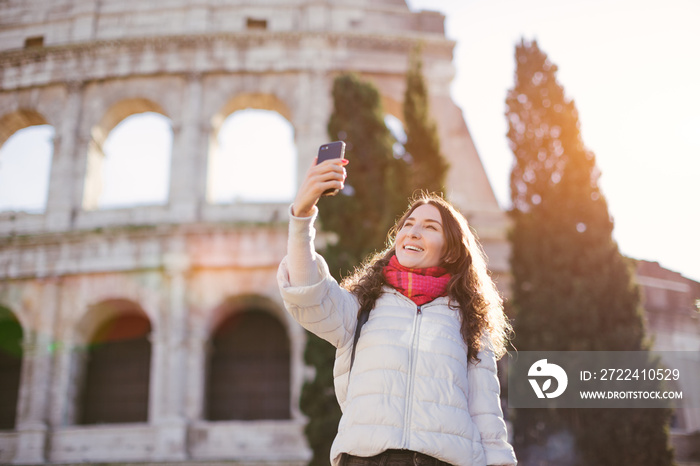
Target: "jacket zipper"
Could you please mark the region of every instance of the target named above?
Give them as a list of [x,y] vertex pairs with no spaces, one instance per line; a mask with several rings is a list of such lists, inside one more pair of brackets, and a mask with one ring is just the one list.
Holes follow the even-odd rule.
[[416,368],[416,359],[417,355],[420,326],[422,318],[422,305],[417,305],[416,314],[413,325],[409,358],[409,365],[407,387],[407,391],[405,401],[404,437],[402,443],[405,449],[410,450],[410,428],[412,416],[412,401],[414,389],[414,383]]

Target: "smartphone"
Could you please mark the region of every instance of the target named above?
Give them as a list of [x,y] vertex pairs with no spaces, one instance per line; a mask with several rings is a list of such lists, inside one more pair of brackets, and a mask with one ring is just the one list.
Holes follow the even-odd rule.
[[[345,150],[346,144],[342,141],[337,141],[329,143],[320,146],[318,154],[317,165],[326,160],[334,158],[343,158]],[[332,196],[337,194],[339,190],[337,189],[329,189],[324,192],[322,196]]]

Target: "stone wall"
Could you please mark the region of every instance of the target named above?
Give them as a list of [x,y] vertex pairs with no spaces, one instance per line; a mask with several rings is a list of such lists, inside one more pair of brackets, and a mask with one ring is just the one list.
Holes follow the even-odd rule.
[[[662,355],[662,364],[664,352],[683,352],[684,360],[688,365],[684,367],[694,368],[700,366],[700,310],[697,303],[700,298],[700,283],[682,276],[681,274],[661,267],[659,263],[646,261],[637,261],[636,278],[641,290],[648,336],[653,342],[653,349]],[[676,409],[672,437],[678,460],[691,459],[695,461],[700,460],[699,450],[690,448],[700,432],[700,394],[698,390],[700,383],[700,374],[691,371],[687,369],[674,388],[683,391],[684,404]]]
[[[16,430],[0,432],[0,462],[22,464],[134,461],[194,464],[202,461],[235,460],[243,464],[303,464],[309,457],[298,399],[307,370],[303,363],[304,331],[284,312],[275,281],[276,269],[286,250],[286,204],[235,203],[218,206],[207,202],[207,165],[211,142],[226,117],[237,110],[256,108],[277,111],[294,127],[299,178],[306,172],[320,144],[327,142],[326,126],[331,110],[330,90],[335,75],[353,70],[378,86],[387,112],[400,119],[408,52],[422,42],[424,67],[443,149],[452,167],[448,179],[448,196],[464,211],[482,240],[501,285],[507,287],[506,217],[498,206],[459,108],[451,101],[449,89],[454,73],[452,58],[454,43],[444,37],[444,16],[434,12],[411,12],[402,0],[309,1],[175,0],[148,2],[129,0],[8,0],[0,3],[0,145],[23,127],[47,123],[55,128],[47,205],[44,213],[0,212],[0,304],[12,311],[24,330],[24,350]],[[213,331],[227,313],[244,311],[254,304],[283,323],[291,344],[291,420],[206,422],[203,413],[207,353]],[[106,316],[95,309],[108,300],[125,300],[142,309],[150,322],[152,351],[148,422],[130,425],[76,425],[76,408],[84,345]],[[100,210],[95,202],[102,157],[101,147],[110,131],[127,116],[147,111],[161,113],[172,121],[173,139],[168,202],[164,205]]]

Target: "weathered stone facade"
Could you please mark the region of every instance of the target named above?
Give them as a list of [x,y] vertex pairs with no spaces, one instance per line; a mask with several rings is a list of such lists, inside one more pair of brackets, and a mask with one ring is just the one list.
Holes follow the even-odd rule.
[[[636,276],[641,291],[645,313],[645,321],[649,336],[653,342],[653,348],[661,354],[664,364],[663,355],[667,352],[683,352],[689,368],[697,368],[700,364],[700,283],[683,276],[679,273],[663,268],[657,262],[637,261]],[[675,410],[671,428],[671,439],[675,453],[675,458],[679,465],[696,465],[700,460],[700,373],[691,369],[685,372],[678,382],[672,385],[673,389],[683,391],[683,405]]]
[[[48,200],[44,213],[0,212],[0,305],[10,310],[23,329],[23,354],[15,429],[0,432],[0,463],[158,462],[196,464],[203,461],[236,460],[243,464],[304,464],[310,454],[303,435],[304,418],[297,405],[306,370],[302,361],[305,333],[284,313],[274,277],[286,246],[286,205],[243,203],[216,205],[207,203],[207,163],[210,140],[226,117],[239,109],[257,108],[277,111],[294,126],[300,177],[326,138],[326,125],[331,111],[330,88],[337,73],[353,69],[380,89],[386,111],[400,118],[408,51],[419,41],[423,42],[424,67],[443,149],[451,164],[448,196],[465,212],[483,240],[493,270],[507,278],[506,220],[496,201],[460,111],[449,96],[454,42],[445,39],[442,14],[410,11],[403,0],[285,0],[172,0],[153,2],[130,0],[7,0],[0,3],[0,144],[27,125],[51,124],[55,131]],[[290,419],[207,421],[204,414],[208,350],[213,332],[227,316],[254,307],[273,316],[283,325],[289,338]],[[77,421],[85,348],[106,316],[100,304],[114,300],[129,302],[151,323],[148,422],[132,424],[80,425]],[[168,204],[106,210],[95,209],[96,183],[102,159],[100,148],[110,131],[127,116],[146,111],[161,113],[172,120],[173,138]]]

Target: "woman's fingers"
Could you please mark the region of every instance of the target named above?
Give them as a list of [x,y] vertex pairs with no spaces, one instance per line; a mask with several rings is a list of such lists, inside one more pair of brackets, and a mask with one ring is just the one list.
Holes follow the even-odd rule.
[[305,178],[300,187],[294,202],[293,209],[294,215],[303,217],[311,215],[314,207],[324,192],[330,189],[342,189],[347,175],[344,165],[348,163],[347,159],[331,159],[318,164],[314,163],[308,170]]
[[326,160],[320,164],[313,167],[311,175],[315,181],[321,182],[333,180],[338,180],[343,181],[347,175],[341,159]]
[[312,167],[314,168],[312,175],[314,181],[320,182],[322,183],[328,181],[343,181],[346,177],[346,172],[342,163],[337,159],[322,162],[320,165]]

